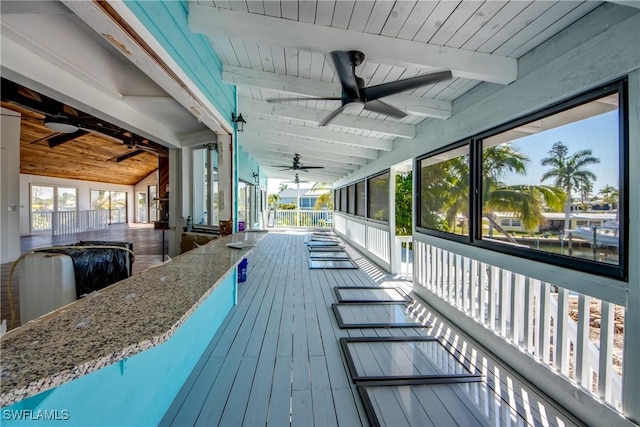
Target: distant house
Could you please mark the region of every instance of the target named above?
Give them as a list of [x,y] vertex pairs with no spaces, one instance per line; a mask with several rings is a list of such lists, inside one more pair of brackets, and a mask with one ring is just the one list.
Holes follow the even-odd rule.
[[[332,190],[328,188],[310,189],[312,188],[300,188],[299,190],[294,188],[289,188],[279,193],[280,199],[279,204],[286,204],[290,203],[296,205],[298,196],[300,199],[300,210],[313,210],[318,197]],[[327,209],[327,205],[322,208]]]
[[[606,221],[616,221],[616,213],[584,212],[572,212],[570,215],[570,229],[574,229],[580,227],[594,227],[592,226],[602,227]],[[508,232],[525,232],[518,214],[511,212],[494,212],[496,221]],[[531,231],[533,232],[554,231],[558,232],[564,228],[565,213],[546,212],[542,214],[545,220],[537,229]]]

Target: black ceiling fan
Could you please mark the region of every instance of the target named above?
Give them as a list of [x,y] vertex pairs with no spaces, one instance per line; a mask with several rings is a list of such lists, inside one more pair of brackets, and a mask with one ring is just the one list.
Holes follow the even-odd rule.
[[278,168],[283,168],[280,170],[296,170],[307,171],[310,169],[322,169],[325,167],[321,166],[304,166],[301,162],[301,157],[300,155],[296,153],[293,158],[293,162],[291,166],[280,165],[272,166]]
[[296,173],[293,181],[288,181],[291,182],[292,182],[296,184],[303,183],[307,183],[311,181],[301,180],[298,173]]
[[354,50],[349,51],[332,51],[330,54],[342,87],[342,97],[311,97],[275,98],[267,99],[268,102],[282,102],[294,100],[312,100],[341,101],[342,105],[327,116],[318,125],[325,126],[341,113],[347,111],[359,112],[363,109],[397,118],[406,118],[407,113],[380,100],[381,98],[423,86],[451,79],[452,75],[451,70],[437,71],[432,73],[367,87],[364,86],[364,80],[355,74],[355,68],[363,62],[365,57],[364,53]]

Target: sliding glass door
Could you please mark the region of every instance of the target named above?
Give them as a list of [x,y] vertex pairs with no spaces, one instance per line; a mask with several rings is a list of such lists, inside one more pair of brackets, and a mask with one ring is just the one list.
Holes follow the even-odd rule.
[[[50,186],[32,185],[30,201],[31,209],[31,232],[47,231],[51,231],[55,212],[73,212],[77,211],[77,188],[71,188]],[[73,221],[75,214],[68,214],[67,221]]]
[[109,214],[110,224],[127,223],[127,193],[120,191],[98,190],[91,190],[91,207],[95,210],[108,210]]

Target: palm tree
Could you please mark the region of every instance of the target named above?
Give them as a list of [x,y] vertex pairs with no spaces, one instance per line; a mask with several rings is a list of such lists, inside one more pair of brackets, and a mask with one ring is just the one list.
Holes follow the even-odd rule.
[[579,188],[581,199],[581,203],[584,205],[589,199],[589,198],[593,191],[593,183],[594,182],[589,179],[587,179],[581,183]]
[[[537,185],[505,185],[503,178],[511,173],[526,174],[526,165],[529,160],[525,154],[515,151],[507,143],[483,149],[483,170],[482,174],[483,194],[483,217],[489,221],[491,235],[494,227],[514,243],[516,241],[500,225],[495,219],[494,212],[499,210],[518,213],[523,225],[528,232],[536,228],[544,218],[542,214],[545,206],[560,207],[564,204],[564,192],[553,187]],[[429,166],[421,169],[422,186],[421,191],[421,224],[430,228],[449,231],[455,226],[455,217],[461,213],[468,215],[469,191],[469,175],[468,156],[465,155]],[[439,212],[444,212],[444,220],[439,216]]]
[[552,179],[554,180],[554,185],[563,189],[566,194],[565,206],[564,208],[565,218],[564,229],[570,229],[570,222],[571,196],[573,188],[580,188],[580,185],[587,180],[595,181],[597,178],[595,174],[586,168],[587,166],[599,163],[601,161],[592,155],[592,150],[588,149],[579,151],[569,156],[568,147],[558,140],[552,147],[548,153],[550,157],[545,158],[541,160],[542,166],[550,166],[551,169],[543,174],[541,181]]
[[609,185],[604,186],[598,193],[598,194],[602,195],[604,202],[609,204],[613,209],[614,205],[617,209],[617,203],[619,195],[619,190]]
[[413,208],[412,185],[413,173],[411,171],[404,173],[396,174],[395,179],[396,201],[395,205],[396,225],[396,235],[401,236],[409,236],[412,232],[412,214]]
[[525,230],[532,231],[545,219],[542,214],[545,206],[558,209],[564,202],[564,195],[561,189],[542,185],[505,185],[502,180],[507,174],[512,173],[526,175],[526,165],[529,161],[527,156],[514,150],[509,145],[504,144],[483,149],[483,216],[488,219],[491,227],[499,230],[513,242],[515,241],[495,220],[493,212],[498,211],[514,212],[518,214]]
[[333,199],[331,191],[320,195],[317,198],[314,205],[314,210],[321,210],[326,206],[328,210],[333,210]]
[[273,208],[277,208],[278,203],[281,199],[281,197],[280,195],[276,193],[273,193],[268,196],[268,201],[269,205],[275,207]]

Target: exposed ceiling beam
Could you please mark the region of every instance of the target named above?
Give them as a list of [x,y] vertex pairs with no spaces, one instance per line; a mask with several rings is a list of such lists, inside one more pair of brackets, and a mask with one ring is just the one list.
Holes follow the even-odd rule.
[[258,131],[277,133],[305,138],[316,139],[335,142],[342,145],[387,151],[391,151],[393,147],[393,141],[337,132],[326,129],[316,128],[291,124],[275,122],[255,117],[248,118],[246,128],[250,127]]
[[226,134],[230,130],[228,120],[217,110],[200,90],[174,61],[166,51],[144,26],[124,2],[84,2],[61,0],[64,4],[98,33],[111,43],[145,73],[153,79],[164,90],[200,121],[215,132],[221,134]]
[[60,134],[52,137],[48,139],[48,144],[50,148],[54,148],[65,143],[73,140],[77,138],[85,135],[90,132],[80,129],[74,132],[65,134]]
[[359,50],[365,53],[371,62],[422,68],[450,68],[454,76],[503,84],[509,84],[518,78],[518,61],[513,58],[423,43],[366,33],[278,18],[201,5],[189,2],[189,26],[192,31],[212,36],[217,36],[275,44],[281,46],[308,50],[318,49],[326,53],[335,50]]
[[253,156],[259,153],[266,154],[266,153],[277,154],[281,156],[291,156],[296,153],[300,154],[306,159],[316,159],[319,161],[326,161],[349,165],[360,166],[366,165],[369,162],[365,159],[357,157],[347,156],[338,152],[325,152],[317,150],[309,149],[297,146],[295,147],[289,147],[257,139],[251,140],[244,139],[242,147]]
[[[239,67],[225,65],[223,69],[222,78],[224,82],[241,86],[272,90],[289,94],[313,97],[341,97],[340,87],[331,83],[314,80]],[[413,115],[443,119],[449,119],[452,114],[452,103],[448,101],[413,96],[405,94],[397,94],[383,98],[385,101]]]
[[209,129],[200,131],[181,135],[179,137],[182,147],[191,147],[202,144],[206,144],[211,143],[216,144],[218,140],[217,134]]
[[[241,97],[238,102],[240,111],[246,111],[305,121],[316,124],[320,123],[329,112],[310,108],[306,108],[285,104],[272,103],[249,98]],[[415,126],[409,125],[387,120],[379,120],[362,117],[341,114],[331,122],[331,126],[339,126],[352,129],[370,131],[381,133],[390,136],[412,139],[416,136]],[[339,107],[338,102],[335,107]]]
[[333,153],[340,153],[346,156],[360,157],[365,159],[374,160],[378,158],[378,150],[356,147],[352,147],[338,144],[330,141],[307,139],[289,135],[278,134],[274,133],[249,130],[245,129],[239,138],[240,145],[243,145],[245,137],[247,138],[269,144],[281,146],[285,148],[289,151],[295,151],[303,148],[305,149]]

